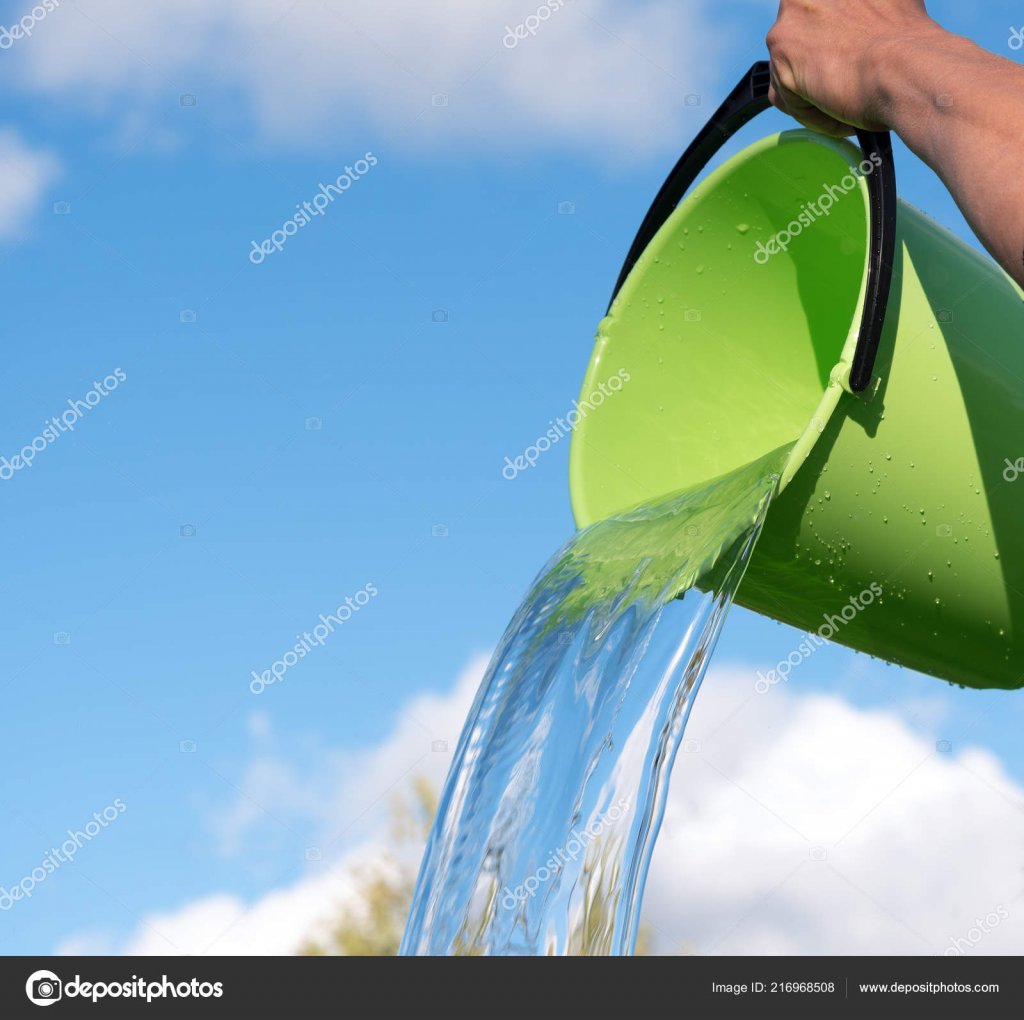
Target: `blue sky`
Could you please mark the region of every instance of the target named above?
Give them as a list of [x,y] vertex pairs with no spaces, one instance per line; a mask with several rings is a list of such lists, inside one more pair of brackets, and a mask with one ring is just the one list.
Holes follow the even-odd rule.
[[[373,809],[421,758],[395,761],[391,777],[337,802],[327,787],[393,733],[410,698],[446,694],[469,660],[493,647],[532,576],[571,530],[565,441],[511,483],[500,470],[572,403],[621,257],[669,165],[741,72],[762,54],[772,3],[569,4],[514,50],[502,46],[503,31],[536,10],[536,3],[440,4],[430,17],[403,3],[401,25],[359,4],[228,3],[214,15],[203,4],[62,3],[0,55],[0,266],[5,282],[6,388],[0,412],[0,454],[9,457],[116,367],[127,379],[0,488],[6,533],[0,682],[6,717],[0,802],[5,818],[0,885],[17,884],[66,834],[121,797],[125,814],[0,919],[0,953],[47,953],[81,935],[116,948],[148,917],[221,892],[248,903],[304,874],[311,844],[339,854],[373,833]],[[963,691],[829,647],[789,686],[832,693],[859,709],[890,709],[927,737],[987,746],[1024,783],[1019,696]],[[719,660],[751,672],[773,664],[794,646],[795,632],[736,609],[720,643]],[[246,685],[314,624],[370,582],[380,594],[259,698]],[[367,151],[379,162],[261,266],[248,261],[249,249]],[[1007,33],[1024,15],[1010,2],[967,9],[948,1],[929,5],[936,18],[1008,57]],[[897,159],[900,193],[969,240],[962,218],[933,174],[901,147]],[[271,740],[278,769],[253,788],[253,761]],[[773,112],[745,129],[743,143],[788,125]],[[29,5],[1,3],[0,25],[17,23]],[[458,733],[423,729],[423,750]],[[303,777],[301,804],[281,774]]]

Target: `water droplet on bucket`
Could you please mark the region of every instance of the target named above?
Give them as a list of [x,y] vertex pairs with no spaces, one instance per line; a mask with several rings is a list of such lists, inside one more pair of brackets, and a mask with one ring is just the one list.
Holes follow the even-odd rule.
[[740,223],[736,225],[737,231],[741,234],[745,234],[750,230],[749,224],[745,223]]

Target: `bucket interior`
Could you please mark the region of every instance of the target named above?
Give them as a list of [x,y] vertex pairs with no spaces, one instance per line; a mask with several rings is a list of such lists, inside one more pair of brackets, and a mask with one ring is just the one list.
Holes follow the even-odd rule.
[[600,328],[579,399],[583,412],[571,442],[570,483],[574,514],[580,527],[646,501],[706,482],[820,430],[838,398],[836,391],[856,341],[865,276],[869,226],[867,184],[853,169],[863,158],[854,146],[803,130],[765,138],[734,156],[693,189],[659,231],[630,274]]

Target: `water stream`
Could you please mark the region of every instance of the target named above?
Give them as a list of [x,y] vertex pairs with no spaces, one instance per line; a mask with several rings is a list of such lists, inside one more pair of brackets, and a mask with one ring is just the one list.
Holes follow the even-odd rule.
[[693,700],[761,528],[788,448],[701,488],[674,495],[580,530],[541,571],[503,636],[480,687],[457,748],[424,857],[401,950],[405,955],[630,955],[635,943],[644,884],[665,803],[669,774]]

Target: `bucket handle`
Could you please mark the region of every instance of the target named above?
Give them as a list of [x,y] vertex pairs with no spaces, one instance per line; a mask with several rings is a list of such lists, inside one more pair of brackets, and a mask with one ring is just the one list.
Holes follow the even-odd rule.
[[[876,156],[877,170],[866,175],[869,197],[869,230],[868,275],[857,344],[851,368],[849,386],[854,393],[864,390],[870,381],[883,327],[890,288],[895,247],[897,194],[890,132],[856,131],[857,138],[866,160]],[[696,178],[725,142],[756,115],[769,108],[770,65],[766,60],[754,63],[679,159],[653,201],[628,252],[612,294],[613,302],[629,273],[649,243],[674,210]]]

